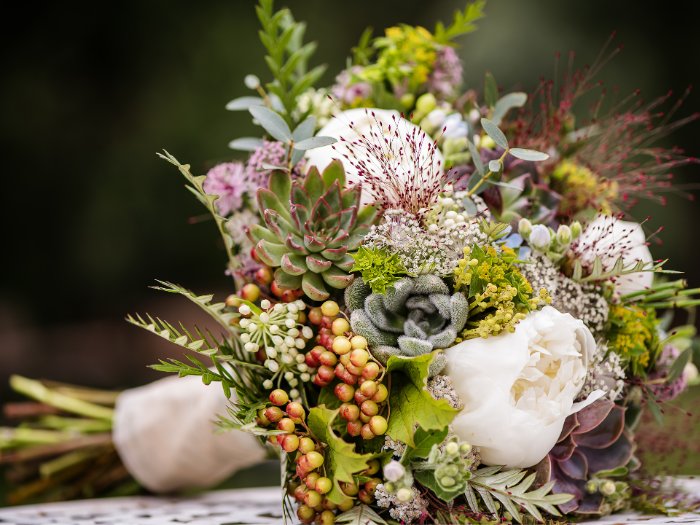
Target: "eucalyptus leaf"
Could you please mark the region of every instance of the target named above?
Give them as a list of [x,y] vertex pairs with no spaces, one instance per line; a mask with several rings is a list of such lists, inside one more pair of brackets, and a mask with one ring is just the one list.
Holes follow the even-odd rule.
[[494,124],[499,125],[507,112],[514,108],[523,106],[527,100],[527,94],[522,92],[514,92],[506,95],[499,99],[495,104],[491,119]]
[[681,376],[687,364],[689,363],[692,356],[693,347],[689,347],[680,354],[673,363],[670,368],[666,381],[667,383],[671,383],[677,379]]
[[522,160],[531,161],[543,161],[548,159],[549,155],[545,153],[534,150],[522,148],[511,148],[508,153],[513,156]]
[[503,165],[502,164],[499,160],[490,160],[488,164],[489,170],[493,173],[500,173],[502,169]]
[[494,107],[498,100],[498,89],[496,81],[492,73],[490,72],[486,72],[484,82],[484,101],[488,107]]
[[277,113],[264,106],[253,106],[248,109],[251,114],[258,122],[272,137],[281,142],[288,143],[292,138],[292,134],[290,128],[281,116]]
[[292,135],[292,139],[296,142],[300,142],[306,139],[313,137],[316,126],[316,118],[312,115],[308,117],[295,128]]
[[508,142],[506,137],[502,131],[498,128],[497,124],[486,118],[481,118],[481,124],[484,130],[494,141],[497,145],[504,149],[508,149]]
[[262,98],[258,97],[247,96],[243,96],[230,101],[226,105],[226,109],[230,111],[234,111],[247,110],[254,106],[263,106],[264,102]]
[[258,138],[252,137],[244,137],[230,141],[228,145],[231,149],[243,151],[253,151],[255,150],[263,145],[263,140]]
[[480,175],[484,175],[484,165],[479,153],[475,145],[467,138],[467,143],[470,154],[476,170]]
[[322,147],[327,146],[333,144],[338,141],[335,138],[326,136],[316,136],[301,141],[294,144],[294,148],[300,150],[304,151],[308,150]]

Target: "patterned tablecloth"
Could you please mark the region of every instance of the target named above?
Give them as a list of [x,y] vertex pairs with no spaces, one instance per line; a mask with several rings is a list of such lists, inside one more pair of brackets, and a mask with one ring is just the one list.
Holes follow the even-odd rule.
[[[279,525],[283,522],[281,504],[281,493],[279,488],[255,488],[217,491],[190,498],[136,497],[88,500],[0,509],[0,525],[33,525],[37,524],[72,525],[154,525],[179,524],[202,525]],[[644,525],[700,523],[700,514],[693,513],[675,517],[643,516],[632,514],[619,514],[595,521],[584,523],[594,523],[598,525],[634,524]],[[700,479],[689,479],[682,482],[691,491],[700,495]]]

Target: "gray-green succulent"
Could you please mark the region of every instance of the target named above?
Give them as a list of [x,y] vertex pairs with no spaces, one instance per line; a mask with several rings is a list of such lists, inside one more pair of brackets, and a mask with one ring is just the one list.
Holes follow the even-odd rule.
[[[368,285],[359,277],[345,290],[345,302],[351,313],[350,322],[353,332],[365,337],[375,358],[385,364],[390,356],[418,356],[451,346],[464,327],[468,316],[468,301],[462,293],[451,294],[447,285],[439,276],[428,274],[415,277],[405,277],[395,282],[385,294],[373,293]],[[431,367],[431,375],[438,374],[445,366],[445,357],[438,353]]]

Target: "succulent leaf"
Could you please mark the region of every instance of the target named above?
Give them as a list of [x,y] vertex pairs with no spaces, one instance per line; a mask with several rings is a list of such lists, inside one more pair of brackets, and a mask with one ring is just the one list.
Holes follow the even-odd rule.
[[302,275],[302,289],[307,296],[312,299],[318,301],[325,301],[330,295],[325,286],[323,281],[319,275],[309,272]]
[[351,254],[357,250],[376,215],[376,210],[369,208],[360,208],[360,193],[358,188],[343,189],[345,178],[341,162],[334,162],[325,169],[323,175],[313,166],[305,176],[294,180],[285,172],[276,172],[271,176],[268,188],[262,188],[257,192],[263,223],[249,230],[249,235],[254,242],[261,261],[277,270],[275,280],[281,287],[284,282],[285,287],[300,286],[306,295],[314,300],[324,300],[330,296],[330,289],[345,289],[352,283],[354,276],[349,273],[355,262]]
[[281,259],[281,267],[284,272],[293,276],[302,275],[308,270],[307,266],[302,256],[285,253]]

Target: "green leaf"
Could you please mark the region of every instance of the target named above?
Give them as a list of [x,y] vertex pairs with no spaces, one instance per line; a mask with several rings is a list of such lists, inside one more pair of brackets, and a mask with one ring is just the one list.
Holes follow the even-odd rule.
[[249,108],[249,112],[268,133],[275,139],[284,143],[288,143],[292,138],[292,133],[289,127],[282,117],[277,113],[266,107],[262,106],[254,106]]
[[498,87],[495,78],[491,72],[486,72],[484,82],[484,101],[488,107],[494,107],[494,106],[498,100]]
[[289,201],[291,190],[291,186],[292,182],[291,177],[286,171],[276,170],[270,176],[268,186],[271,192],[274,193],[280,203]]
[[264,102],[262,98],[258,97],[244,96],[235,99],[226,104],[226,109],[230,111],[234,111],[247,110],[254,106],[263,106]]
[[527,94],[520,92],[516,92],[507,94],[496,102],[491,117],[492,122],[497,125],[500,125],[503,118],[511,109],[523,106],[527,100]]
[[447,44],[452,40],[460,36],[474,31],[477,27],[475,22],[484,17],[485,0],[477,0],[468,3],[463,11],[456,10],[452,24],[446,28],[441,22],[438,22],[434,31],[435,39],[438,43]]
[[242,137],[244,138],[235,139],[229,142],[228,147],[235,150],[246,151],[253,151],[262,146],[263,142],[262,139],[251,137]]
[[294,144],[294,148],[299,150],[304,151],[327,146],[333,144],[338,141],[335,138],[326,136],[316,136],[298,142]]
[[414,437],[416,424],[427,431],[432,430],[441,431],[451,423],[458,411],[450,406],[446,400],[435,400],[426,389],[430,365],[433,359],[433,354],[426,354],[420,356],[409,358],[398,356],[391,356],[387,363],[387,373],[391,374],[391,389],[388,401],[390,410],[387,435],[414,448],[416,444]]
[[521,148],[511,148],[508,153],[513,156],[522,160],[531,161],[543,161],[548,159],[549,155],[545,153],[534,150]]
[[676,380],[682,375],[684,370],[686,366],[690,361],[693,351],[692,347],[689,347],[681,353],[676,359],[671,366],[666,380],[667,383],[670,383]]
[[472,158],[472,161],[479,176],[484,176],[484,165],[480,155],[474,144],[467,138],[467,143],[470,154]]
[[312,115],[308,117],[295,128],[292,135],[293,140],[297,142],[313,137],[316,126],[316,118]]
[[496,124],[490,120],[485,118],[481,118],[481,124],[484,130],[494,141],[497,145],[504,149],[508,149],[508,142],[506,137]]
[[415,458],[426,458],[428,457],[433,446],[442,443],[445,439],[448,433],[448,428],[446,427],[439,431],[434,431],[428,432],[421,427],[417,427],[414,437],[414,447],[408,447],[401,460],[404,464]]
[[307,421],[308,426],[316,438],[326,445],[324,457],[324,463],[325,475],[333,481],[333,487],[326,497],[335,504],[340,504],[346,497],[340,487],[339,482],[353,483],[353,476],[368,468],[368,461],[372,459],[372,454],[357,454],[354,444],[348,443],[334,433],[332,429],[332,424],[337,415],[339,410],[331,410],[322,405],[310,409]]
[[352,525],[388,525],[386,521],[380,516],[370,507],[363,504],[355,506],[351,509],[336,516],[334,523]]

